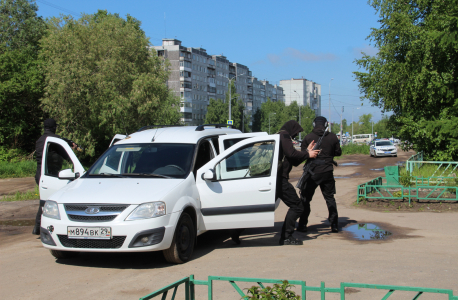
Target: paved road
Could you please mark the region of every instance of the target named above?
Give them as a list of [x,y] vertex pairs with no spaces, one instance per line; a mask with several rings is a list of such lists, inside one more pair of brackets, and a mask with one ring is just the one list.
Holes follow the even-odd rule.
[[[457,215],[453,213],[382,213],[355,208],[352,203],[355,199],[357,185],[379,175],[380,171],[370,171],[387,164],[392,165],[407,158],[410,154],[405,154],[397,158],[371,158],[359,155],[349,156],[339,161],[341,165],[357,161],[362,165],[337,167],[335,176],[351,178],[337,178],[337,195],[340,225],[345,226],[355,223],[373,222],[393,232],[392,238],[387,241],[362,242],[353,240],[347,233],[330,234],[326,206],[319,190],[313,200],[309,234],[296,234],[305,241],[303,246],[278,246],[279,233],[287,208],[282,204],[276,212],[275,228],[250,229],[245,231],[240,246],[234,245],[226,231],[209,232],[199,237],[193,260],[183,265],[169,265],[159,253],[127,254],[84,254],[74,260],[55,260],[35,236],[30,234],[32,227],[0,226],[0,299],[96,299],[136,299],[185,276],[195,273],[196,279],[204,279],[210,275],[306,280],[308,285],[318,286],[322,280],[330,287],[338,287],[340,282],[353,282],[417,286],[452,289],[458,296],[458,242]],[[0,219],[10,218],[13,211],[17,214],[37,205],[35,201],[18,204],[0,203]],[[216,283],[215,288],[215,299],[240,299],[229,283]],[[385,293],[380,291],[356,289],[346,299],[381,299]],[[198,299],[206,299],[206,288],[197,287]],[[30,213],[23,213],[20,218],[33,218],[33,208]],[[310,292],[310,299],[320,299],[319,294]],[[298,177],[301,172],[298,168],[292,175]],[[330,295],[325,299],[338,299],[337,295]],[[446,299],[424,296],[420,299]],[[408,292],[407,298],[412,299],[414,295]]]

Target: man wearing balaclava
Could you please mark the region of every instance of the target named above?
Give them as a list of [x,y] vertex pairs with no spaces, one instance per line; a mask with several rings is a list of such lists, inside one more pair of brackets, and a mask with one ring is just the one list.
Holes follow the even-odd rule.
[[[37,162],[37,167],[35,179],[38,186],[41,178],[42,158],[44,149],[44,145],[47,137],[52,137],[61,138],[59,135],[55,134],[57,127],[57,122],[53,119],[48,119],[44,121],[44,132],[42,136],[36,141],[36,149],[35,153]],[[36,223],[32,233],[38,235],[40,234],[41,217],[42,213],[42,209],[45,203],[45,200],[40,200],[40,203],[36,217]],[[64,153],[59,153],[62,158],[69,160],[68,154]],[[71,147],[75,149],[77,145],[74,143],[66,140]]]
[[335,181],[333,174],[333,160],[335,156],[340,156],[342,152],[337,136],[333,133],[329,132],[325,132],[327,121],[325,117],[320,116],[315,118],[314,123],[314,128],[311,133],[305,136],[302,142],[301,147],[302,151],[315,141],[325,134],[320,147],[321,151],[317,157],[312,162],[311,170],[315,175],[309,176],[306,182],[305,190],[301,190],[301,197],[304,202],[304,211],[300,218],[297,231],[302,232],[307,232],[307,228],[308,218],[310,214],[310,203],[317,188],[319,185],[327,205],[329,214],[328,219],[330,223],[332,232],[338,232],[338,215],[336,203],[334,195],[336,194]]
[[313,142],[307,147],[301,151],[296,150],[292,142],[292,138],[296,137],[303,129],[298,122],[292,120],[285,123],[281,128],[279,132],[280,138],[280,147],[279,158],[280,162],[283,161],[280,165],[277,176],[277,198],[280,198],[289,208],[284,221],[281,234],[279,245],[303,245],[302,241],[293,237],[296,220],[300,217],[304,210],[303,202],[297,194],[295,189],[291,183],[289,183],[289,174],[293,166],[296,166],[308,158],[316,158],[319,152],[318,150],[312,150],[315,143]]

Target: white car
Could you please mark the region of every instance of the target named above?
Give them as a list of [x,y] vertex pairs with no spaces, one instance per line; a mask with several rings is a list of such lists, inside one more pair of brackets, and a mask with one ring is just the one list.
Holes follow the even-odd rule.
[[55,258],[69,258],[80,252],[132,252],[163,251],[166,259],[174,264],[188,261],[191,257],[197,236],[209,230],[274,226],[274,212],[277,205],[275,194],[279,147],[279,136],[265,133],[246,133],[220,126],[201,126],[174,127],[145,129],[126,136],[117,135],[113,140],[114,144],[86,172],[67,143],[61,139],[48,137],[45,144],[41,178],[39,185],[41,199],[46,200],[41,221],[41,240],[44,247],[50,249]]
[[392,156],[396,157],[397,155],[397,149],[396,147],[391,141],[387,140],[375,140],[370,143],[370,156],[376,157],[381,156]]

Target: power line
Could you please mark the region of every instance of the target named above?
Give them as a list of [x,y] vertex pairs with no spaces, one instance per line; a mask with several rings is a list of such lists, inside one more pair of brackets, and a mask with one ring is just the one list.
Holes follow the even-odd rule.
[[36,0],[39,2],[54,8],[59,10],[63,11],[72,15],[81,16],[80,14],[67,9],[54,4],[43,0]]

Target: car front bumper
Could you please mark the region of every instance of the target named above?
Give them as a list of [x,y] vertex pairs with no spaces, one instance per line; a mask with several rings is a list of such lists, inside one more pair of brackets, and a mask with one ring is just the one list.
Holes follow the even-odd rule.
[[396,156],[397,154],[397,150],[388,151],[384,151],[376,150],[375,152],[377,156]]
[[[61,214],[61,220],[58,220],[42,216],[41,225],[43,233],[41,237],[43,246],[48,249],[66,251],[91,252],[138,252],[157,251],[167,249],[170,247],[173,237],[176,223],[180,213],[176,212],[155,218],[131,221],[125,221],[126,215],[122,214],[112,221],[108,222],[78,222],[69,220],[66,215],[62,205],[58,204]],[[67,227],[111,227],[111,239],[95,239],[91,238],[79,239],[68,238]],[[140,241],[142,237],[148,237],[151,245],[143,246]]]

